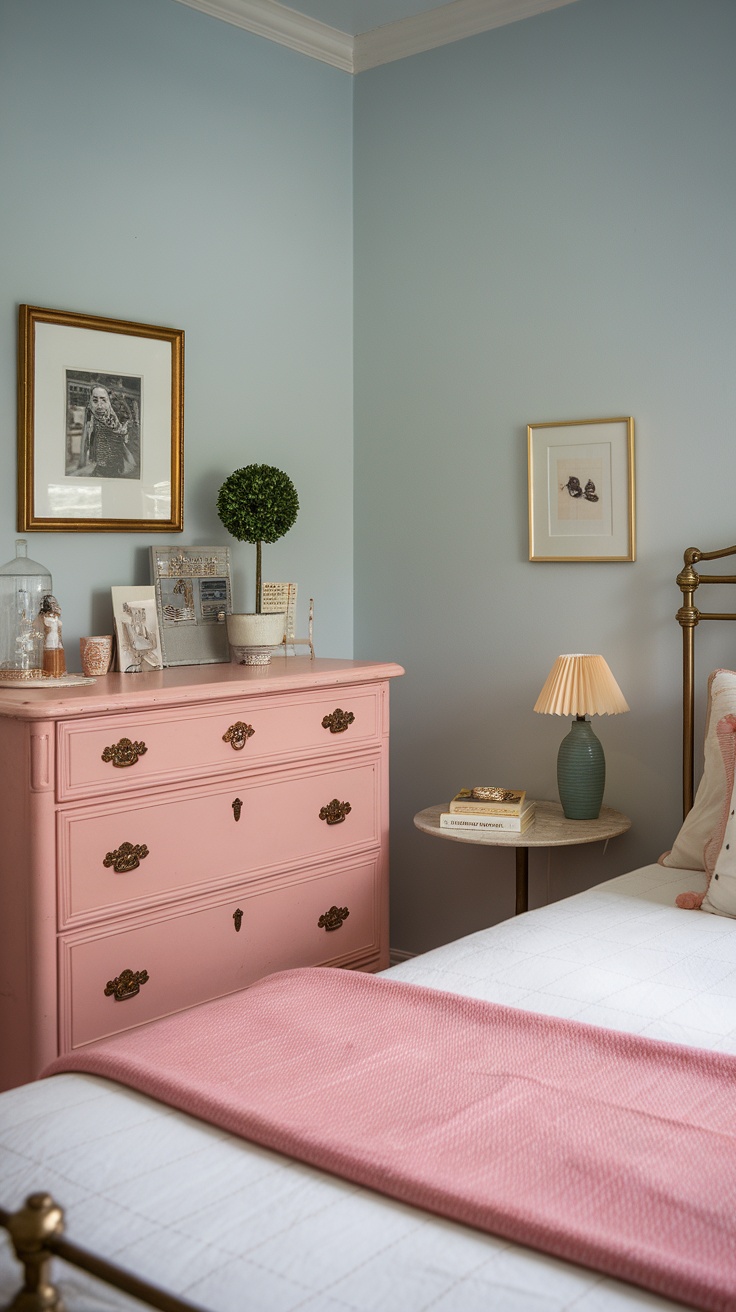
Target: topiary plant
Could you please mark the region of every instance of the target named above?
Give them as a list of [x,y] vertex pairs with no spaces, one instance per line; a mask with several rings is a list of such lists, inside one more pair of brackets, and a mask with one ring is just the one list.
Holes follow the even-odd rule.
[[263,464],[252,464],[234,471],[222,485],[217,496],[217,513],[224,526],[237,540],[256,544],[256,613],[261,613],[262,542],[274,543],[292,527],[297,517],[299,505],[296,489],[290,478],[278,468]]

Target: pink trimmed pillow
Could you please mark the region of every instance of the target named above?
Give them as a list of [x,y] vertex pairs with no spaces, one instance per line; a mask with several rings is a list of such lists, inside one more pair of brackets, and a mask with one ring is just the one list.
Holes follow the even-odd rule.
[[701,909],[714,914],[736,917],[736,714],[726,714],[716,724],[716,737],[722,758],[724,781],[724,795],[718,826],[704,847],[704,864],[707,879],[705,893],[684,893],[677,896],[676,904],[684,909]]
[[717,835],[722,836],[721,822],[725,806],[731,795],[731,787],[727,786],[723,760],[717,736],[717,726],[724,716],[736,713],[736,672],[728,670],[717,670],[710,675],[708,682],[708,698],[704,750],[704,768],[693,806],[684,821],[671,850],[659,859],[661,865],[683,869],[705,870],[704,852],[706,845]]

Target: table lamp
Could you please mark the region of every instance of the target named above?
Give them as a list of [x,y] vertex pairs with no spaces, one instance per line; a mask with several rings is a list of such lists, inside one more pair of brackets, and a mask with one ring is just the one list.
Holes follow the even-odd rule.
[[604,658],[596,654],[566,654],[557,658],[534,706],[534,711],[547,714],[574,715],[570,733],[561,742],[557,762],[557,777],[559,794],[565,816],[570,819],[596,819],[600,813],[605,783],[605,760],[602,746],[585,715],[622,713],[630,709]]

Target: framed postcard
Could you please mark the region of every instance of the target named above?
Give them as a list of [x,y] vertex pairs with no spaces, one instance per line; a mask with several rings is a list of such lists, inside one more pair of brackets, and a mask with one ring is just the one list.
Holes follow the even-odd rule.
[[184,332],[180,330],[21,305],[19,311],[18,486],[18,530],[172,532],[183,528],[183,370]]
[[231,611],[231,580],[230,549],[226,547],[154,547],[150,548],[151,566],[164,666],[228,662],[230,657],[225,618]]
[[530,424],[527,429],[528,460],[529,561],[604,561],[633,562],[635,557],[634,420],[629,417]]
[[117,670],[126,673],[139,673],[163,668],[163,658],[157,616],[155,595],[153,586],[121,586],[111,588],[116,647]]
[[283,641],[285,645],[292,644],[295,640],[296,609],[298,585],[294,583],[273,583],[263,582],[261,586],[261,611],[265,613],[284,612],[286,616],[285,625],[285,633]]

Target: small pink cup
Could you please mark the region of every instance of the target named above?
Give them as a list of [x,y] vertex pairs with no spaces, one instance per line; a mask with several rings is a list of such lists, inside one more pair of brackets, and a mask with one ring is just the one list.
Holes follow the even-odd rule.
[[83,673],[87,676],[101,676],[107,673],[111,665],[113,646],[113,638],[111,634],[101,636],[89,636],[80,638],[80,653]]

